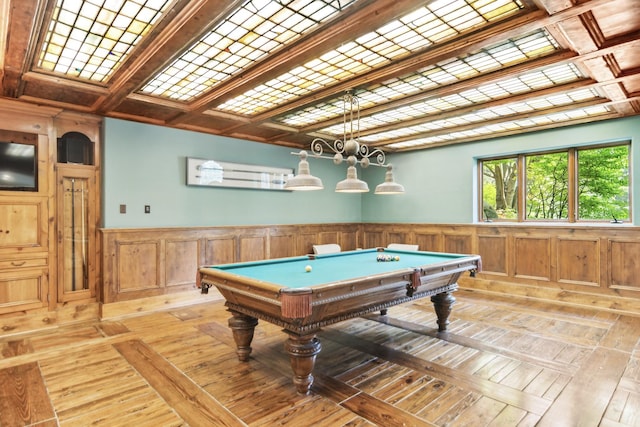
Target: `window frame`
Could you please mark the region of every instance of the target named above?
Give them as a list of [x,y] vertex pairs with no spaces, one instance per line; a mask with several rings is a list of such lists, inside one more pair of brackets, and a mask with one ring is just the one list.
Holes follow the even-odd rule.
[[[633,177],[632,175],[631,140],[626,140],[576,146],[559,149],[549,149],[517,153],[506,155],[477,158],[478,182],[478,196],[476,204],[478,221],[482,223],[488,222],[511,223],[558,223],[562,224],[573,223],[596,223],[601,224],[617,222],[607,219],[578,219],[579,184],[578,155],[580,151],[610,147],[628,146],[628,163],[629,167],[628,178],[628,194],[629,212],[628,217],[617,223],[633,223],[632,198]],[[527,193],[526,170],[526,157],[551,154],[562,153],[567,153],[567,185],[568,203],[566,219],[526,219],[526,197]],[[516,218],[499,218],[493,219],[485,218],[484,211],[484,162],[502,160],[514,158],[517,170],[516,174],[517,184],[516,198],[517,214]]]

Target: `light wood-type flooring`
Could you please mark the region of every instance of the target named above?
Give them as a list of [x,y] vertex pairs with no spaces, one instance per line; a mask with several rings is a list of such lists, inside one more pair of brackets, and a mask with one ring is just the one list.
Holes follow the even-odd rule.
[[282,348],[286,335],[277,327],[261,321],[256,330],[251,361],[239,363],[227,321],[230,315],[214,293],[211,303],[102,322],[76,324],[33,333],[0,338],[0,426],[234,426],[554,426],[640,426],[640,318],[615,313],[460,291],[452,311],[448,337],[437,337],[434,311],[429,299],[390,308],[388,315],[353,319],[327,327],[319,335],[323,349],[318,356],[311,395],[296,395],[288,356]]

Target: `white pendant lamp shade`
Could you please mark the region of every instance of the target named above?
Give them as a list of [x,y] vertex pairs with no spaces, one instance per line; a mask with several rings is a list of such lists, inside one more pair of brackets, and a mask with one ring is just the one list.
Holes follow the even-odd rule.
[[375,194],[385,195],[402,194],[405,192],[404,188],[402,185],[395,182],[392,170],[392,165],[388,165],[387,170],[385,174],[385,181],[377,186],[375,190]]
[[307,191],[320,190],[324,188],[322,181],[317,177],[310,174],[309,164],[307,160],[308,153],[303,150],[298,154],[300,158],[298,169],[298,174],[288,180],[285,184],[284,189],[295,191]]
[[368,192],[369,190],[368,184],[364,181],[357,179],[357,171],[355,166],[356,160],[354,156],[349,156],[348,160],[349,166],[347,170],[347,178],[337,183],[335,191],[337,192],[346,193],[359,193]]

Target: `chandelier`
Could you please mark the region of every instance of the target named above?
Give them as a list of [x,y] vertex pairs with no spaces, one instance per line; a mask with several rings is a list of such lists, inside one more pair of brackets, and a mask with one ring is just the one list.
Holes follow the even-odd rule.
[[[404,187],[394,181],[392,164],[386,164],[386,154],[378,148],[372,150],[366,145],[358,142],[359,134],[360,111],[358,98],[348,91],[343,97],[343,140],[338,139],[330,143],[321,138],[316,138],[310,143],[311,158],[333,160],[334,164],[339,165],[344,161],[348,164],[346,179],[338,182],[334,191],[344,193],[361,193],[370,191],[367,182],[358,179],[356,165],[366,168],[371,165],[387,168],[384,182],[378,185],[375,190],[375,194],[404,194]],[[283,188],[290,190],[299,191],[319,190],[324,188],[320,178],[311,175],[308,161],[309,155],[306,150],[291,154],[299,157],[298,174],[288,180]],[[333,153],[333,156],[324,154],[325,149]]]

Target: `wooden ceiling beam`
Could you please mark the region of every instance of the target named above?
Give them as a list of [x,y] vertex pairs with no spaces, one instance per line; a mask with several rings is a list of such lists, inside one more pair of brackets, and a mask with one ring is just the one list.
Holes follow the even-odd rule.
[[8,11],[8,16],[2,17],[0,21],[5,29],[3,59],[1,63],[3,69],[2,76],[2,96],[17,98],[21,95],[24,83],[22,79],[23,75],[29,71],[37,50],[37,38],[43,27],[46,29],[44,16],[47,9],[47,2],[43,0],[22,0],[20,1],[10,1],[3,5],[3,13]]

